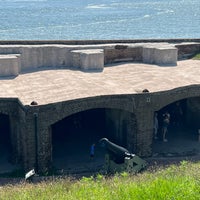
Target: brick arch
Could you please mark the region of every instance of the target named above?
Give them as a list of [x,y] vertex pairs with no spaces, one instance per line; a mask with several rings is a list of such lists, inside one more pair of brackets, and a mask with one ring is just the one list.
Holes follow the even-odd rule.
[[192,86],[187,86],[178,88],[168,91],[161,92],[158,94],[157,101],[160,102],[156,105],[155,110],[159,110],[170,104],[180,100],[186,99],[194,97],[196,97],[200,96],[200,85],[190,85]]
[[[124,107],[113,106],[111,105],[103,106],[102,104],[98,104],[95,106],[88,106],[83,108],[85,109],[78,109],[78,112],[82,112],[94,109],[103,108],[104,108],[108,109],[108,113],[106,113],[106,117],[105,117],[107,121],[110,126],[106,126],[106,130],[110,133],[107,136],[115,142],[120,145],[124,146],[129,149],[133,153],[137,151],[136,146],[137,140],[136,142],[137,126],[137,121],[135,113],[130,111],[129,109],[123,109]],[[54,144],[53,146],[53,139],[55,139],[52,135],[59,132],[54,132],[53,126],[51,126],[48,131],[49,131],[47,135],[48,139],[48,143],[49,144],[45,143],[48,147],[47,149],[52,149],[53,147],[56,149]],[[54,158],[53,155],[52,150],[45,154],[45,155],[49,154],[49,156],[47,160],[47,163],[51,166],[55,163],[53,162]],[[72,115],[77,113],[77,110],[72,110],[74,111],[69,113]],[[71,116],[69,115],[64,118]],[[97,134],[98,137],[101,136]],[[121,105],[125,105],[127,104],[123,104]],[[56,120],[55,125],[57,122]]]
[[120,95],[116,96],[109,96],[93,97],[67,102],[62,102],[52,105],[53,109],[46,110],[43,114],[50,116],[48,122],[48,126],[52,125],[52,124],[56,123],[56,122],[76,113],[92,109],[103,108],[117,109],[126,111],[131,112],[133,112],[134,107],[131,98],[128,98],[128,96]]
[[[127,123],[130,123],[132,127],[136,127],[136,121],[134,111],[134,107],[132,97],[128,95],[115,95],[111,96],[102,96],[79,99],[63,102],[41,106],[40,105],[38,116],[38,121],[43,122],[38,124],[40,130],[38,135],[39,139],[39,143],[38,145],[42,147],[45,142],[45,147],[40,149],[45,152],[41,154],[38,159],[42,159],[44,161],[39,165],[40,170],[46,169],[51,167],[52,161],[52,131],[51,126],[61,120],[71,115],[87,110],[100,108],[117,109],[123,111],[128,111],[131,117]],[[133,145],[135,144],[135,138],[137,137],[132,137],[133,133],[130,131],[132,131],[130,126],[127,131],[128,131],[127,135],[129,140],[128,148],[133,149]]]

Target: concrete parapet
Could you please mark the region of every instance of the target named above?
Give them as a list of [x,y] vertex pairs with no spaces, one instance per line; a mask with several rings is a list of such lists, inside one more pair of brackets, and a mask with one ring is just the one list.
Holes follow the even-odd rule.
[[168,46],[162,45],[164,46],[157,46],[159,47],[153,46],[144,46],[143,49],[143,62],[146,63],[150,64],[167,65],[177,65],[177,63],[178,51],[176,47],[172,46]]
[[102,71],[104,67],[104,54],[103,49],[83,49],[81,50],[75,50],[71,51],[72,55],[72,63],[73,67],[77,67],[83,70],[98,70]]
[[66,68],[77,67],[83,70],[102,70],[105,65],[114,63],[119,62],[142,62],[150,64],[167,65],[176,65],[178,59],[182,59],[190,57],[195,54],[199,52],[200,47],[200,43],[183,43],[175,44],[164,42],[160,43],[156,43],[150,40],[151,43],[113,43],[115,42],[104,44],[105,43],[81,45],[49,44],[38,44],[32,45],[28,42],[23,44],[13,45],[15,44],[0,45],[0,55],[9,55],[20,54],[20,67],[19,71],[23,72],[31,70],[36,70],[43,67],[50,67],[59,68],[68,67]]
[[0,55],[0,76],[17,76],[19,73],[21,69],[21,65],[20,54],[6,54],[4,55]]

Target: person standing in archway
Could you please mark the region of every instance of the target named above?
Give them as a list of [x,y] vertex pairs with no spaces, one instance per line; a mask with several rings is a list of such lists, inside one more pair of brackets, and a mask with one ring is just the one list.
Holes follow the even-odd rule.
[[183,120],[182,121],[183,117],[183,112],[180,102],[176,102],[173,112],[174,118],[173,122],[176,128],[180,128],[181,125]]
[[170,115],[167,111],[163,116],[163,123],[162,132],[163,142],[167,142],[169,140],[166,139],[166,135],[168,131],[168,127],[170,122]]
[[154,139],[158,139],[158,130],[159,126],[158,119],[158,114],[156,111],[154,114]]

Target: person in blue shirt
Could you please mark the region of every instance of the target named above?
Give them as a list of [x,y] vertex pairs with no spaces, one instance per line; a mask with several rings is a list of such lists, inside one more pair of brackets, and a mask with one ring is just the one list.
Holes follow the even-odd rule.
[[95,144],[93,143],[90,148],[90,157],[93,158],[95,153]]

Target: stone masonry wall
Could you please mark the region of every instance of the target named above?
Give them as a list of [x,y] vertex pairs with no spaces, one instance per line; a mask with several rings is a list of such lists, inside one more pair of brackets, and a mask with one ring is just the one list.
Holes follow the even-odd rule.
[[174,47],[178,48],[178,58],[179,60],[182,59],[190,58],[196,54],[196,53],[200,53],[200,43],[193,43],[185,44],[187,43],[183,44],[185,43],[181,44],[174,45],[176,46]]
[[137,127],[135,122],[136,120],[134,113],[133,113],[118,109],[107,109],[106,112],[106,131],[107,129],[109,135],[113,142],[119,145],[124,146],[131,152],[135,152],[135,148],[137,131]]
[[141,62],[142,60],[142,47],[140,46],[133,47],[126,45],[116,45],[115,47],[109,48],[105,48],[104,51],[104,63],[107,64],[119,62],[128,62],[126,61],[133,62]]
[[90,109],[101,108],[109,108],[118,109],[122,110],[129,111],[133,110],[133,105],[129,102],[129,98],[126,98],[128,97],[121,95],[123,96],[112,96],[98,97],[78,100],[66,102],[62,102],[55,104],[47,105],[39,107],[38,114],[38,160],[39,168],[41,171],[45,171],[51,166],[52,156],[51,131],[50,126],[62,119],[75,113]]
[[123,111],[133,113],[129,115],[123,117],[122,118],[127,120],[127,123],[131,123],[127,128],[127,148],[131,149],[137,154],[141,156],[151,156],[152,152],[153,132],[153,113],[158,110],[169,104],[179,100],[196,96],[200,96],[200,87],[196,85],[190,86],[162,92],[152,93],[142,93],[134,95],[126,95],[108,96],[89,98],[66,102],[62,102],[43,106],[30,107],[30,112],[27,117],[27,121],[30,127],[27,127],[29,131],[29,138],[31,138],[28,144],[30,146],[28,151],[29,165],[34,166],[35,154],[34,129],[32,124],[33,122],[33,114],[36,110],[37,107],[38,121],[38,137],[37,146],[38,166],[40,171],[46,171],[51,165],[52,160],[51,131],[50,126],[60,120],[75,113],[86,110],[90,109],[99,108],[103,108],[118,109]]
[[[53,104],[37,106],[27,106],[23,107],[17,99],[0,99],[0,112],[10,116],[11,130],[11,143],[13,147],[13,153],[14,161],[22,164],[22,166],[26,171],[35,168],[39,170],[39,172],[45,172],[51,167],[52,161],[52,149],[51,126],[58,121],[63,119],[68,116],[85,110],[99,108],[107,108],[120,110],[121,114],[117,115],[121,124],[125,123],[127,143],[127,148],[133,152],[140,156],[151,156],[152,152],[151,148],[153,140],[153,113],[159,110],[169,104],[179,100],[187,98],[200,97],[200,85],[192,85],[167,91],[152,93],[140,93],[136,94],[93,97],[71,101],[61,102]],[[119,127],[119,133],[124,134],[123,130]]]

